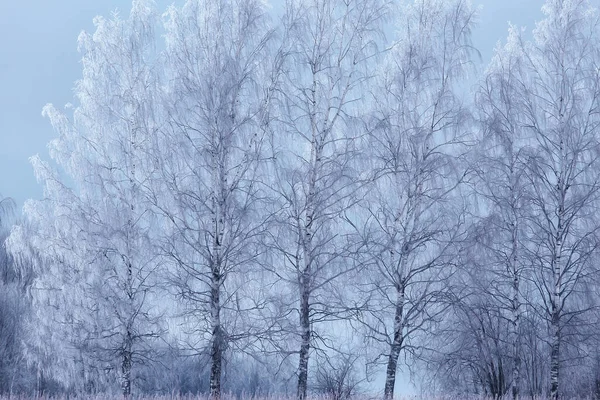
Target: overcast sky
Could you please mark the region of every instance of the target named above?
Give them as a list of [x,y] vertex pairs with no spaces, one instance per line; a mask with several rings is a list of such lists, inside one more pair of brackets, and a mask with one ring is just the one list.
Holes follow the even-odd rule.
[[[128,14],[130,0],[0,0],[0,195],[12,197],[20,208],[26,198],[41,198],[42,192],[34,177],[32,168],[28,161],[30,156],[38,154],[47,159],[46,143],[55,135],[48,121],[41,116],[41,109],[48,101],[60,106],[72,101],[72,89],[80,74],[79,55],[76,48],[76,40],[80,30],[92,30],[92,18],[97,15],[107,15],[116,8]],[[520,26],[525,26],[530,30],[541,17],[542,0],[472,0],[483,5],[478,29],[474,33],[474,43],[481,52],[484,64],[488,62],[497,41],[505,38],[509,21]],[[159,9],[164,10],[172,1],[156,0]],[[285,0],[272,0],[273,4]]]

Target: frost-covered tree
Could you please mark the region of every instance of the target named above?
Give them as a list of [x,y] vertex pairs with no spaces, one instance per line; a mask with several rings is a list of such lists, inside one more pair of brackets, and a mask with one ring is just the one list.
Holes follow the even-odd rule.
[[220,397],[225,351],[255,335],[262,327],[252,321],[254,312],[262,306],[256,295],[261,292],[254,279],[258,257],[262,251],[257,244],[264,225],[260,203],[261,194],[257,179],[258,169],[261,163],[266,109],[272,92],[265,66],[269,65],[267,53],[271,33],[264,2],[259,0],[225,0],[209,1],[189,0],[180,8],[173,6],[166,12],[165,88],[162,102],[164,123],[157,141],[156,162],[161,171],[153,187],[153,201],[164,220],[161,247],[171,265],[170,269],[174,292],[184,301],[182,317],[191,334],[189,343],[192,350],[208,356],[210,367],[210,397]]
[[560,386],[559,374],[561,367],[561,345],[564,341],[564,333],[570,321],[584,310],[577,303],[576,298],[594,271],[591,257],[598,247],[598,226],[597,209],[600,186],[597,172],[600,167],[600,28],[597,11],[591,9],[588,1],[549,0],[542,8],[546,18],[537,24],[532,42],[520,41],[527,75],[518,84],[519,118],[533,138],[533,150],[528,159],[527,179],[533,193],[529,198],[533,211],[529,219],[531,226],[530,253],[536,267],[535,281],[541,297],[540,307],[546,318],[550,332],[550,398],[558,399]]
[[338,279],[353,267],[348,258],[350,245],[343,232],[348,230],[341,222],[344,213],[352,205],[357,176],[352,168],[353,158],[357,153],[357,130],[362,92],[370,75],[369,60],[377,51],[374,41],[385,10],[383,2],[376,0],[293,0],[287,2],[282,19],[282,43],[279,54],[282,59],[271,140],[273,161],[268,179],[272,192],[274,218],[271,233],[272,262],[269,268],[282,289],[279,308],[286,316],[282,331],[287,333],[279,344],[285,356],[298,353],[297,382],[297,399],[305,399],[307,395],[309,359],[314,348],[322,350],[333,346],[322,323],[338,320],[345,306],[338,301],[344,291]]
[[507,43],[498,49],[481,82],[475,102],[479,110],[482,133],[479,153],[474,161],[478,179],[474,186],[479,199],[480,208],[486,210],[474,231],[473,254],[481,255],[472,265],[482,275],[488,275],[487,283],[478,287],[490,298],[497,302],[498,313],[497,318],[510,321],[510,341],[512,348],[511,390],[513,398],[517,399],[519,395],[521,376],[520,320],[523,312],[522,295],[525,269],[528,264],[524,249],[526,245],[526,222],[527,198],[526,159],[529,142],[528,133],[522,121],[520,97],[518,95],[519,83],[523,78],[522,54],[519,49],[517,28],[511,27]]
[[457,86],[470,64],[470,35],[474,22],[474,9],[466,1],[418,0],[402,7],[397,20],[399,34],[381,67],[377,86],[372,91],[374,110],[367,144],[373,180],[362,203],[366,214],[363,234],[372,268],[368,273],[368,283],[361,280],[360,287],[369,297],[369,308],[363,319],[369,338],[383,346],[376,359],[385,358],[386,372],[384,396],[390,400],[393,396],[400,351],[411,349],[411,339],[437,319],[444,308],[443,292],[448,283],[444,281],[453,271],[452,250],[463,229],[464,208],[458,188],[466,172],[461,156],[466,150],[469,113],[459,98]]
[[94,34],[82,33],[79,38],[79,48],[82,53],[83,76],[75,86],[76,105],[71,118],[51,105],[46,106],[43,113],[48,117],[59,136],[49,143],[52,164],[34,156],[32,161],[38,180],[44,187],[44,199],[27,201],[24,207],[25,222],[15,228],[8,242],[12,253],[19,257],[37,258],[37,278],[32,288],[36,309],[34,320],[36,339],[32,345],[41,370],[52,369],[56,377],[79,391],[101,391],[100,381],[112,384],[112,376],[118,376],[123,395],[130,396],[135,378],[135,365],[147,361],[152,353],[152,341],[160,332],[156,304],[153,300],[156,285],[155,272],[158,267],[152,236],[154,224],[149,204],[145,200],[144,185],[154,169],[146,156],[150,137],[155,134],[153,114],[153,92],[156,82],[153,66],[154,36],[153,25],[154,14],[150,1],[134,1],[130,16],[123,20],[117,13],[110,19],[96,17]]
[[[493,190],[488,190],[486,196],[496,208],[503,204],[498,233],[494,240],[503,240],[505,244],[497,242],[492,246],[506,265],[508,277],[512,282],[511,295],[505,298],[512,315],[512,336],[516,337],[520,311],[519,288],[523,266],[519,258],[525,256],[533,266],[532,282],[537,286],[538,296],[531,298],[534,309],[546,319],[549,328],[550,358],[550,398],[557,399],[559,395],[559,372],[566,353],[561,352],[561,346],[566,343],[566,331],[573,332],[574,322],[592,306],[581,297],[597,272],[593,265],[593,257],[598,245],[598,227],[597,210],[600,185],[597,172],[599,167],[600,91],[600,55],[598,15],[585,0],[550,0],[542,7],[546,18],[537,24],[533,41],[525,41],[519,31],[512,29],[506,47],[498,50],[478,98],[487,124],[497,138],[499,144],[492,150],[501,156],[502,163],[484,173]],[[518,343],[513,340],[514,354],[513,384],[518,386],[519,372]],[[527,241],[519,240],[526,225]],[[526,194],[519,188],[523,184],[529,189]],[[523,213],[522,203],[528,204],[528,211]],[[503,179],[496,183],[496,175]]]

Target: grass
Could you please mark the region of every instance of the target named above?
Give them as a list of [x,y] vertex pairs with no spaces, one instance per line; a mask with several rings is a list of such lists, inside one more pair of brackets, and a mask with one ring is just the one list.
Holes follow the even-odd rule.
[[[124,400],[123,395],[110,395],[106,394],[92,395],[79,395],[81,396],[69,395],[51,396],[47,395],[39,396],[20,395],[0,395],[0,400],[73,400],[77,399],[88,400]],[[475,396],[469,395],[448,395],[428,397],[423,395],[414,395],[410,396],[399,396],[393,400],[497,400],[490,397]],[[128,398],[130,400],[210,400],[208,395],[178,395],[133,395]],[[221,400],[295,400],[295,396],[286,396],[276,395],[256,397],[248,396],[224,395],[221,396]],[[319,396],[309,396],[307,400],[370,400],[381,399],[381,396],[372,396],[360,395],[352,397],[349,399],[336,399],[330,396],[321,395]],[[522,396],[521,400],[549,400],[544,397],[536,397]],[[578,398],[560,399],[563,400],[592,400],[592,397],[576,397]],[[506,396],[501,400],[508,400],[512,398],[511,396]]]

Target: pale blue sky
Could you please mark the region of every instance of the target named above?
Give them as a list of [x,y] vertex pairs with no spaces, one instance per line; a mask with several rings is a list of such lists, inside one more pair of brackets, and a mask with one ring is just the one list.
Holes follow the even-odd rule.
[[[131,1],[125,0],[0,0],[0,195],[13,197],[20,208],[26,198],[39,198],[42,192],[34,177],[28,158],[36,153],[47,159],[46,143],[54,136],[50,123],[41,116],[41,109],[48,101],[60,106],[72,100],[72,87],[80,75],[79,55],[77,51],[76,39],[81,30],[92,30],[92,18],[97,15],[107,15],[116,8],[127,14]],[[472,0],[476,4],[483,4],[479,26],[474,33],[474,43],[482,53],[484,63],[488,62],[497,41],[505,38],[509,21],[520,26],[525,26],[530,30],[541,17],[542,0]],[[172,0],[156,0],[159,9],[163,11]],[[284,0],[271,0],[274,4]]]

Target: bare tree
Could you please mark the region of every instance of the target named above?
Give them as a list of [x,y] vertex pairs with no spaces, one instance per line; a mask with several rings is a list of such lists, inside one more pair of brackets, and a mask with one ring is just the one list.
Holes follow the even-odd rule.
[[597,248],[598,223],[596,217],[599,185],[598,176],[600,143],[598,133],[600,125],[599,98],[600,91],[598,31],[598,18],[586,0],[576,1],[550,0],[543,7],[546,18],[536,25],[533,42],[525,42],[520,35],[510,41],[520,54],[523,72],[518,75],[510,75],[510,70],[501,71],[504,81],[510,83],[514,118],[531,139],[527,159],[526,180],[531,192],[527,199],[533,209],[527,216],[530,233],[526,250],[535,266],[533,280],[539,291],[540,301],[538,308],[547,321],[550,332],[550,398],[557,399],[559,395],[559,372],[561,368],[561,346],[564,342],[563,332],[572,319],[587,309],[576,306],[575,299],[583,283],[591,277],[591,258]]
[[496,305],[493,298],[482,293],[477,281],[470,281],[476,289],[467,297],[456,303],[445,320],[446,326],[439,340],[440,343],[438,357],[433,359],[436,374],[441,377],[445,390],[455,393],[482,395],[488,398],[499,399],[504,397],[510,388],[510,348],[506,343],[505,337],[510,334],[510,325],[502,315],[503,309]]
[[373,267],[368,285],[363,288],[371,303],[363,321],[372,340],[385,346],[386,379],[384,393],[386,400],[393,397],[399,356],[402,350],[409,348],[411,338],[434,322],[444,309],[444,282],[452,273],[452,251],[463,230],[464,208],[458,188],[467,173],[460,159],[469,140],[466,129],[469,114],[457,95],[456,86],[470,64],[470,32],[473,25],[474,11],[466,1],[418,0],[400,10],[399,37],[388,54],[381,70],[381,78],[372,95],[375,107],[372,128],[367,142],[374,178],[363,203],[367,216],[362,233]]
[[259,0],[226,0],[210,1],[188,0],[181,8],[171,7],[167,13],[165,66],[167,83],[164,95],[164,123],[157,139],[155,157],[160,170],[153,185],[153,202],[165,220],[162,250],[174,268],[172,276],[175,291],[186,303],[184,316],[193,332],[191,347],[198,352],[207,349],[210,361],[210,397],[220,397],[224,355],[227,349],[237,341],[256,333],[249,321],[251,311],[261,307],[254,295],[261,292],[253,283],[253,268],[261,251],[257,243],[264,226],[259,205],[261,196],[257,181],[261,157],[266,110],[271,92],[268,74],[263,74],[260,65],[267,57],[268,44],[271,36],[264,3]]
[[75,92],[79,104],[74,110],[72,120],[50,104],[43,109],[59,136],[50,143],[50,156],[63,171],[57,171],[37,157],[32,160],[39,181],[44,185],[44,200],[29,200],[24,207],[26,221],[14,229],[8,243],[12,254],[36,261],[38,275],[32,291],[36,300],[37,348],[42,351],[38,361],[49,360],[47,352],[67,353],[59,357],[66,370],[54,371],[63,382],[80,390],[91,390],[93,370],[104,376],[107,369],[117,376],[124,396],[131,395],[136,364],[147,361],[152,353],[149,342],[160,333],[159,319],[152,301],[156,281],[153,273],[158,268],[152,242],[153,218],[143,192],[143,184],[153,169],[146,162],[147,139],[153,132],[151,87],[156,84],[151,61],[154,40],[153,13],[150,2],[134,1],[129,19],[121,19],[117,14],[110,20],[99,17],[95,19],[96,30],[93,35],[82,33],[78,40],[82,52],[83,76],[77,83]]
[[317,368],[314,386],[317,392],[328,396],[333,400],[347,400],[357,395],[361,381],[356,370],[359,357],[352,355],[341,354],[336,357],[324,357],[323,361]]
[[[308,371],[311,349],[334,347],[323,331],[317,330],[317,325],[338,320],[345,308],[339,301],[339,294],[344,291],[335,283],[353,267],[346,258],[352,246],[343,233],[348,229],[338,222],[353,203],[357,175],[352,167],[357,148],[355,127],[360,110],[361,91],[370,76],[369,60],[378,51],[374,42],[386,8],[380,0],[290,0],[286,4],[283,20],[282,44],[280,52],[283,56],[272,136],[273,161],[270,184],[273,195],[274,222],[270,246],[273,251],[273,264],[269,267],[280,285],[290,288],[281,298],[281,308],[288,317],[282,330],[297,336],[297,350],[285,350],[287,354],[298,354],[297,383],[297,398],[303,400],[307,395]],[[297,318],[297,322],[292,322],[289,317]]]
[[479,108],[483,134],[478,155],[475,160],[478,181],[474,186],[481,200],[481,207],[487,210],[478,224],[474,246],[486,256],[476,268],[492,275],[491,284],[482,286],[487,297],[497,300],[498,307],[506,311],[511,324],[510,337],[512,352],[511,390],[513,399],[519,399],[521,372],[520,319],[523,311],[521,291],[527,260],[525,256],[527,199],[526,158],[529,138],[520,113],[522,106],[518,92],[519,83],[523,77],[522,55],[518,48],[518,33],[515,27],[511,27],[507,45],[498,49],[486,72],[474,101]]

